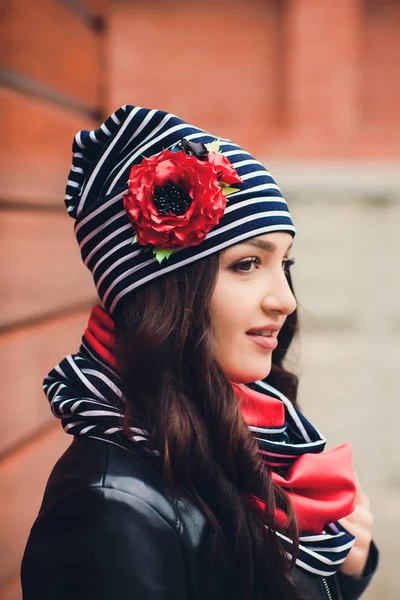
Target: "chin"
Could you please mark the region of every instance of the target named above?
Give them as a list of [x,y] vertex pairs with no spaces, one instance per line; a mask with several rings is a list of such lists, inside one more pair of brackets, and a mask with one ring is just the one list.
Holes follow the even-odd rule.
[[253,365],[246,369],[244,365],[237,369],[234,368],[226,370],[228,374],[230,380],[235,383],[250,383],[256,381],[261,380],[265,378],[270,374],[271,370],[271,362],[265,361],[268,363],[257,368]]

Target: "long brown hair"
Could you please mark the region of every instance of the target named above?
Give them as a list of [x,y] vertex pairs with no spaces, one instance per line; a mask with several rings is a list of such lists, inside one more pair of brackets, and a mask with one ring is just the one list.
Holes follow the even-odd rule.
[[[196,503],[208,518],[234,567],[240,598],[300,599],[289,578],[289,571],[297,556],[298,532],[292,506],[286,493],[272,481],[271,474],[261,463],[257,443],[243,418],[229,379],[212,355],[213,339],[212,325],[208,307],[218,277],[219,253],[178,269],[144,286],[125,298],[115,316],[116,328],[116,349],[122,377],[122,388],[127,404],[125,426],[139,423],[149,431],[152,444],[159,450],[161,470],[165,482],[173,492]],[[297,382],[295,377],[285,372],[282,361],[296,329],[297,315],[293,312],[281,330],[271,373],[267,380],[279,387],[295,401]],[[285,533],[294,540],[292,564],[288,562],[275,534],[275,509],[277,504],[286,511],[289,523]],[[262,516],[248,499],[252,496],[260,498],[267,505]]]

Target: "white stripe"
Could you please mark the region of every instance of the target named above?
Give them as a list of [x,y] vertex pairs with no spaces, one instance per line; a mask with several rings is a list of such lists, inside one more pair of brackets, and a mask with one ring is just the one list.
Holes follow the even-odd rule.
[[79,131],[75,136],[75,140],[77,144],[80,148],[85,149],[85,147],[82,142],[81,139],[81,131]]
[[[47,394],[49,394],[52,387],[56,385],[57,385],[58,381],[56,381],[53,383],[47,388],[46,393]],[[55,392],[55,395],[57,395],[60,389],[64,387],[65,389],[66,385],[62,383],[61,383]]]
[[[211,137],[215,137],[205,132],[200,131],[202,130],[197,130],[197,128],[193,127],[192,128],[196,130],[191,134],[186,135],[185,138],[186,139],[190,141],[194,139],[198,139],[198,138],[207,136]],[[174,142],[174,143],[170,145],[170,148],[174,147],[176,144],[176,142]]]
[[[278,429],[276,428],[265,428],[254,426],[248,426],[248,428],[252,431],[264,433],[280,433],[285,431],[286,430],[286,426],[283,427]],[[256,438],[259,439],[261,438]]]
[[82,195],[77,211],[78,217],[82,211],[84,205],[88,194],[95,179],[102,165],[111,152],[125,130],[128,126],[130,122],[134,117],[140,109],[140,107],[136,107],[130,114],[126,119],[123,125],[120,129],[117,134],[112,141],[106,152],[102,156],[96,167],[92,173],[85,187],[84,193]]
[[118,396],[122,396],[121,392],[107,376],[101,372],[93,369],[85,369],[85,368],[81,370],[86,374],[89,374],[100,379]]
[[127,277],[141,269],[152,263],[156,260],[155,256],[149,259],[148,260],[138,264],[124,272],[121,275],[114,279],[110,286],[107,289],[103,297],[103,302],[104,304],[109,295],[112,290],[118,282],[123,280]]
[[268,171],[264,170],[258,170],[260,171],[256,171],[248,173],[247,173],[241,176],[242,181],[246,181],[253,178],[261,176],[267,176],[271,177],[271,175]]
[[[133,133],[122,149],[121,148],[121,155],[124,151],[139,134],[144,128],[151,120],[155,116],[158,111],[152,108],[144,118],[140,124]],[[148,135],[145,139],[140,142],[140,145],[150,137],[148,136],[153,136],[160,128],[165,120],[165,119],[154,129]]]
[[[113,301],[110,308],[110,312],[112,313],[120,298],[129,292],[143,284],[163,274],[191,263],[205,256],[209,255],[241,241],[245,239],[273,231],[282,230],[294,230],[294,227],[287,225],[273,225],[271,226],[265,226],[257,230],[246,232],[230,239],[201,253],[186,259],[175,265],[171,265],[147,276],[140,280],[135,282],[120,292]],[[155,262],[156,258],[153,259]]]
[[96,143],[99,143],[99,141],[96,137],[95,134],[95,130],[94,132],[93,130],[89,132],[89,136],[92,141]]
[[242,147],[237,144],[233,142],[231,141],[233,140],[228,140],[223,138],[219,138],[222,143],[220,145],[220,149],[223,147],[230,147],[243,151],[243,153],[249,156],[251,156],[248,152],[244,151]]
[[241,161],[240,161],[236,163],[232,163],[236,170],[237,168],[244,166],[248,166],[253,164],[258,165],[260,165],[259,161],[258,161],[254,159],[249,159]]
[[[327,565],[332,566],[340,564],[345,560],[345,557],[339,560],[334,561],[324,556],[319,556],[318,553],[303,545],[301,545],[301,549],[307,554]],[[276,531],[277,535],[282,538],[291,543],[293,543],[293,541],[288,538],[278,531]],[[352,544],[353,545],[354,541]]]
[[[214,137],[202,131],[196,131],[195,133],[189,134],[185,136],[188,141],[206,136]],[[126,157],[124,157],[114,166],[110,174],[114,173],[122,165],[122,169],[126,168]],[[139,155],[143,149],[142,144],[147,140],[153,136],[155,131],[159,130],[162,124],[162,122],[158,127],[149,134],[141,143],[141,147],[138,153]],[[163,122],[176,115],[169,114],[165,116]],[[170,149],[177,145],[175,141],[169,145],[166,149]],[[170,133],[172,129],[169,129],[166,135]],[[127,189],[122,193],[126,193]],[[233,145],[237,148],[239,146]]]
[[[103,273],[99,279],[96,284],[96,288],[98,291],[104,278],[118,266],[129,260],[130,260],[142,252],[142,250],[138,250],[131,253],[132,254],[125,255],[116,261],[113,262],[107,270]],[[132,268],[135,269],[141,268],[141,265],[136,266]]]
[[[324,446],[325,442],[324,440],[318,440],[313,442],[313,441],[301,444],[296,443],[295,445],[289,443],[284,445],[290,448],[290,447],[299,448],[319,448],[319,446]],[[281,442],[273,441],[268,439],[268,443],[274,445],[279,446],[283,443]]]
[[120,125],[121,122],[119,118],[117,117],[116,116],[115,112],[111,115],[111,119],[118,125]]
[[[140,150],[136,152],[135,157],[142,153],[143,148],[143,144],[147,141],[152,139],[157,131],[159,131],[161,127],[165,125],[173,116],[172,114],[167,114],[163,119],[159,125],[146,136],[140,143]],[[122,167],[122,171],[126,165],[126,162],[129,157],[129,160],[132,158],[132,153],[130,156],[125,156],[114,166],[110,174],[110,176]],[[170,146],[170,147],[174,147],[175,143]],[[130,151],[134,153],[134,150]],[[126,144],[125,147],[126,149]]]
[[75,172],[83,174],[83,169],[80,167],[72,166],[71,169],[74,173]]
[[[238,210],[246,206],[256,204],[268,202],[269,203],[286,204],[285,200],[281,197],[271,196],[261,196],[261,197],[250,199],[244,200],[239,203],[227,206],[224,212],[224,215],[229,213],[235,210]],[[288,210],[283,213],[290,217]]]
[[[99,260],[96,264],[92,270],[92,272],[93,276],[94,276],[99,265],[110,256],[115,252],[117,251],[126,245],[131,245],[132,241],[128,239],[121,242],[110,250],[104,255]],[[116,235],[126,229],[131,225],[129,224],[122,227],[117,230],[116,229],[115,235]],[[107,238],[111,239],[111,237],[115,237],[111,233]],[[100,245],[96,247],[97,249]]]
[[[315,568],[309,565],[298,558],[296,560],[296,564],[307,571],[316,575],[325,576],[333,575],[335,571],[333,570],[325,571],[318,569]],[[290,559],[292,559],[292,555],[290,553],[286,552],[286,556]]]
[[73,427],[79,425],[83,424],[85,422],[83,421],[75,421],[77,422],[70,423],[63,427],[64,431],[67,432]]
[[67,184],[68,186],[72,186],[73,187],[78,188],[80,187],[80,183],[77,182],[72,180],[68,179]]
[[275,189],[280,192],[280,190],[277,184],[267,183],[269,184],[262,184],[248,189],[240,190],[240,191],[229,194],[229,199],[235,197],[235,198],[241,195],[256,192],[262,191],[264,190]]
[[89,389],[95,396],[99,398],[105,402],[107,402],[106,398],[99,392],[83,374],[80,369],[76,366],[70,354],[66,358],[76,374],[81,380]]
[[[296,412],[293,405],[286,396],[268,384],[260,380],[256,382],[261,387],[276,394],[285,404],[294,422],[295,422],[303,437],[307,442],[311,442],[311,438],[309,436]],[[326,442],[325,438],[321,434],[321,441]],[[301,447],[304,445],[298,445]]]
[[79,247],[82,249],[88,241],[94,237],[100,232],[109,226],[110,224],[119,219],[126,214],[125,210],[122,210],[105,221],[89,234],[80,242]]
[[[263,218],[284,216],[288,216],[290,214],[286,211],[268,211],[250,215],[249,215],[217,229],[212,230],[207,234],[206,239],[212,238],[232,229],[233,229],[240,225],[256,220]],[[237,205],[233,205],[231,209],[241,208]],[[292,226],[288,225],[284,225],[284,227],[292,229]],[[249,232],[251,238],[251,232]]]
[[74,152],[73,155],[73,157],[78,158],[84,158],[84,155],[83,154],[78,152]]
[[93,410],[87,410],[89,411],[84,411],[78,414],[81,416],[94,416],[92,417],[102,416],[123,417],[123,413],[116,413],[111,411]]
[[146,436],[146,435],[148,436],[149,435],[147,431],[136,427],[129,427],[129,430],[135,433]]
[[241,155],[245,155],[250,156],[249,153],[244,150],[235,150],[231,151],[223,152],[223,156],[229,157],[230,156]]
[[322,534],[318,534],[307,536],[300,536],[299,540],[303,542],[314,541],[322,541],[324,540],[338,538],[344,536],[345,534],[344,532],[340,531],[339,533],[335,534],[327,534],[329,533]]
[[111,132],[104,123],[103,123],[100,128],[106,135],[111,136],[112,134]]
[[[57,365],[54,370],[65,378],[66,378],[66,374],[64,372],[61,368],[60,365]],[[72,357],[70,353],[66,358]]]
[[[63,415],[65,415],[64,410],[64,405],[69,404],[71,400],[69,397],[61,402],[60,403],[57,407],[58,412],[62,414]],[[70,414],[70,411],[68,411],[68,416],[72,416]],[[61,398],[60,398],[57,400],[61,400]]]
[[122,431],[123,429],[123,427],[121,426],[119,427],[113,427],[104,431],[103,433],[109,435],[110,435],[117,432],[118,431]]
[[110,408],[110,404],[103,404],[96,400],[90,400],[87,398],[79,398],[70,408],[70,412],[72,413],[76,412],[76,408],[82,403],[89,403],[94,404],[97,406],[103,406],[107,408]]
[[96,425],[89,425],[81,430],[80,429],[79,435],[83,435],[85,434],[92,429],[96,427]]
[[120,200],[125,192],[121,192],[109,199],[101,205],[91,213],[80,221],[80,222],[75,228],[75,235],[79,230],[83,226],[92,219],[112,205],[116,202]]
[[341,552],[346,550],[350,548],[354,545],[354,541],[350,540],[349,542],[341,546],[337,547],[329,548],[328,546],[327,548],[318,546],[318,552]]
[[[117,237],[120,233],[132,227],[130,223],[128,223],[120,227],[113,231],[108,235],[104,238],[102,238],[101,242],[94,247],[85,259],[84,264],[87,265],[93,256],[99,251],[100,251],[104,244],[105,244],[110,240]],[[112,254],[117,248],[117,246],[106,254]],[[132,240],[125,240],[123,241],[131,245]],[[105,257],[104,255],[96,265],[98,265]],[[119,243],[118,248],[121,247]],[[94,269],[93,272],[94,275]]]
[[[134,161],[134,160],[149,148],[155,145],[159,141],[167,137],[172,133],[188,127],[188,124],[182,123],[171,128],[162,134],[155,138],[153,138],[146,144],[140,146],[139,150],[138,150],[130,156],[129,160],[123,161],[123,167],[114,178],[106,193],[111,193],[122,174]],[[174,115],[166,115],[170,118]]]
[[[264,430],[268,433],[272,433],[270,434],[277,433],[283,433],[286,429],[286,427],[283,428],[278,430],[272,429],[268,430]],[[260,438],[255,436],[255,439],[259,441],[266,441],[262,438]],[[263,454],[268,454],[268,452],[263,450],[262,451],[260,450]],[[278,443],[282,443],[284,442],[280,442]],[[270,442],[270,440],[267,441]]]

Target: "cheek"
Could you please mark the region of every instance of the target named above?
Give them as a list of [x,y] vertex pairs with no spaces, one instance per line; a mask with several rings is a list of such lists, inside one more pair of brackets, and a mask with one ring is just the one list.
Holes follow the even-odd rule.
[[267,376],[271,367],[271,354],[259,350],[246,336],[246,332],[252,325],[252,316],[255,308],[252,300],[252,294],[248,292],[239,294],[236,286],[235,293],[226,286],[215,289],[210,306],[210,313],[213,326],[214,338],[214,357],[228,376],[230,380],[239,383],[247,383],[261,379]]
[[243,318],[239,310],[234,310],[234,306],[230,305],[218,312],[217,317],[214,322],[214,331],[216,339],[221,343],[235,339],[243,329],[244,326],[242,322]]
[[222,345],[237,338],[237,336],[244,333],[248,327],[246,327],[246,316],[250,309],[246,305],[246,295],[240,295],[237,290],[233,291],[230,286],[224,286],[220,285],[215,291],[210,304],[210,311],[215,337],[217,342]]

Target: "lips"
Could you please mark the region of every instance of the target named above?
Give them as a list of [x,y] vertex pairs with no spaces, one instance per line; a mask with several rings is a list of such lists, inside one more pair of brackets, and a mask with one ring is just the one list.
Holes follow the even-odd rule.
[[256,335],[262,337],[272,337],[272,335],[273,335],[271,330],[263,330],[262,332],[258,333],[248,333],[248,335]]
[[280,331],[281,328],[282,327],[276,324],[267,324],[262,326],[253,328],[245,332],[249,335],[256,335],[264,337],[272,337],[270,336],[277,337],[273,334]]
[[266,350],[273,350],[277,348],[278,342],[277,337],[272,335],[266,336],[261,335],[252,333],[247,333],[247,336],[255,343],[260,347]]
[[260,347],[266,350],[272,351],[277,348],[278,343],[277,336],[281,326],[274,324],[267,324],[262,326],[253,328],[247,331],[246,335],[256,343]]

